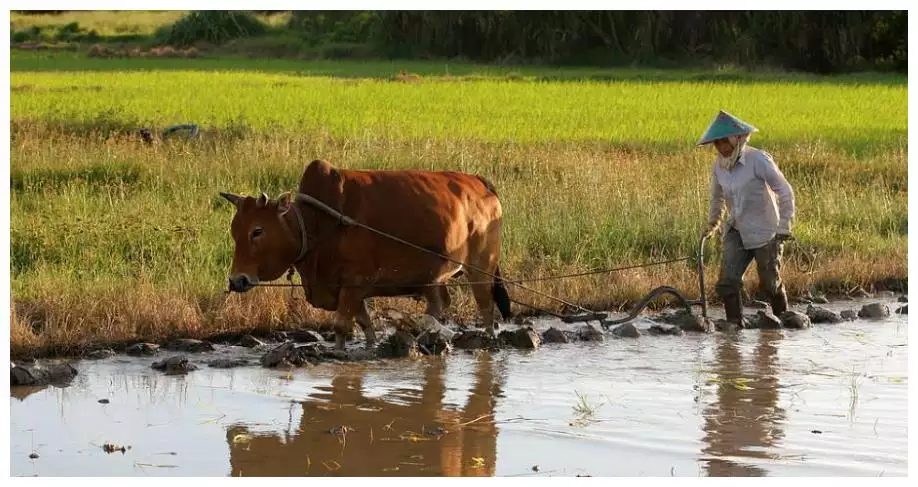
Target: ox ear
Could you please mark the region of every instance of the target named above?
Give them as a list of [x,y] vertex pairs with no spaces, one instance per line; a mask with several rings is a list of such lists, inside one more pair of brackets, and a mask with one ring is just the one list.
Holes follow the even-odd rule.
[[290,192],[284,192],[279,195],[277,199],[278,203],[278,211],[283,214],[289,211],[292,200],[292,196]]
[[220,195],[231,203],[238,208],[241,202],[241,197],[231,193],[221,192],[220,191]]

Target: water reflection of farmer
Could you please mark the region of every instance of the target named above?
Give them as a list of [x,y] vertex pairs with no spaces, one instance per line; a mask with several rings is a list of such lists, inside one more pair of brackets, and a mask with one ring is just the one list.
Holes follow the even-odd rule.
[[746,145],[749,138],[758,129],[721,110],[699,141],[698,146],[713,143],[718,153],[712,169],[710,214],[702,234],[710,235],[719,228],[726,209],[729,214],[724,228],[722,265],[716,291],[723,300],[727,320],[742,325],[742,279],[751,261],[756,260],[761,292],[770,299],[773,312],[778,315],[787,309],[787,297],[780,275],[783,243],[791,237],[790,231],[795,212],[795,203],[793,189],[768,153]]
[[745,362],[736,338],[727,334],[718,335],[712,370],[717,377],[716,398],[704,411],[703,440],[706,445],[702,451],[708,476],[764,476],[768,472],[760,465],[775,458],[774,449],[778,447],[784,437],[783,425],[786,419],[786,411],[780,406],[778,346],[783,337],[780,331],[763,330],[750,358]]

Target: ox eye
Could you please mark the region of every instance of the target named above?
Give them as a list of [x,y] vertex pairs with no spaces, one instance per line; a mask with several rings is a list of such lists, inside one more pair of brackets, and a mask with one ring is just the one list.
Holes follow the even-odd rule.
[[252,238],[254,239],[261,236],[263,233],[263,229],[260,227],[255,227],[252,232]]

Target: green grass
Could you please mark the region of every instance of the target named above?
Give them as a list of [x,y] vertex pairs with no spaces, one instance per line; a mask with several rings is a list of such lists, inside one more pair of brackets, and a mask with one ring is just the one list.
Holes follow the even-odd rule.
[[255,132],[288,134],[319,132],[338,138],[374,137],[397,140],[466,139],[483,142],[559,143],[568,142],[598,142],[631,147],[662,147],[669,150],[689,149],[717,109],[723,107],[752,121],[762,130],[756,141],[767,146],[791,147],[801,140],[828,144],[834,151],[879,153],[904,147],[907,123],[905,87],[878,85],[856,86],[768,82],[754,83],[711,82],[577,81],[564,83],[439,79],[429,82],[397,82],[369,79],[342,79],[244,71],[168,71],[108,73],[67,72],[41,73],[11,72],[11,117],[81,127],[98,123],[126,127],[162,127],[187,120],[217,130],[243,126]]
[[[788,249],[785,279],[793,293],[813,285],[842,286],[906,277],[907,227],[907,87],[897,81],[864,83],[774,76],[760,81],[674,81],[672,72],[653,82],[650,71],[614,70],[625,80],[550,82],[467,64],[464,78],[432,77],[439,64],[298,63],[299,72],[259,71],[254,61],[244,71],[226,60],[199,61],[237,70],[151,69],[156,63],[111,61],[119,70],[97,72],[100,61],[82,59],[90,69],[47,72],[16,65],[16,51],[11,76],[11,283],[17,311],[12,344],[20,351],[43,347],[63,352],[89,340],[154,339],[174,334],[203,336],[217,331],[280,327],[326,319],[283,290],[260,290],[244,297],[221,295],[232,255],[228,227],[232,212],[218,191],[278,193],[295,187],[306,163],[320,157],[342,167],[451,169],[483,174],[497,185],[506,213],[503,266],[508,277],[526,277],[691,255],[706,213],[712,148],[696,148],[693,143],[719,108],[723,107],[760,128],[750,144],[771,151],[797,192],[799,219],[793,231],[799,240]],[[696,276],[688,263],[599,277],[542,283],[538,288],[587,305],[606,308],[634,299],[657,285],[672,284],[693,294]],[[144,145],[129,131],[191,121],[202,125],[200,140]],[[456,319],[475,317],[467,294],[459,292]],[[713,286],[717,270],[717,246],[709,250],[707,283]],[[426,74],[419,80],[395,81],[385,79],[402,70]],[[514,296],[549,308],[555,305],[511,287]],[[77,63],[80,59],[57,53],[45,62]],[[570,79],[579,71],[552,71]],[[186,66],[202,66],[193,60],[179,60]],[[532,70],[533,78],[552,70]]]

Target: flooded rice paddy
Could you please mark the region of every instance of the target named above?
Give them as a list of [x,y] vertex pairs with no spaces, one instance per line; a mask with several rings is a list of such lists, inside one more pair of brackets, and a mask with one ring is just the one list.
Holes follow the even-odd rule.
[[[228,369],[209,368],[202,363],[216,355],[247,356],[257,365],[258,353],[237,347],[219,347],[216,352],[188,355],[202,367],[184,376],[168,376],[149,368],[155,358],[115,357],[103,360],[74,362],[79,374],[70,386],[11,389],[11,474],[15,476],[571,476],[901,476],[907,474],[908,316],[895,315],[881,320],[860,320],[802,330],[748,330],[733,334],[721,333],[617,339],[609,335],[602,343],[545,344],[537,351],[455,351],[448,356],[354,364],[326,364],[289,370],[251,366]],[[834,310],[860,308],[861,302],[827,305]],[[557,322],[541,321],[538,328],[561,327]]]

